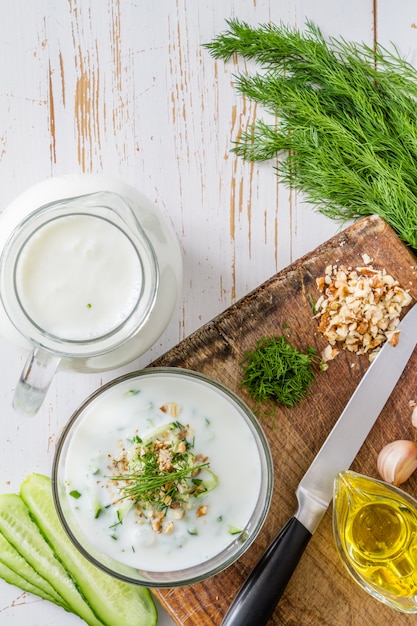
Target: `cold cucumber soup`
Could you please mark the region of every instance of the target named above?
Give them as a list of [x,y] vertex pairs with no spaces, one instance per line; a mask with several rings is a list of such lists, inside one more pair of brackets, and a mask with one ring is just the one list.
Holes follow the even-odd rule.
[[[87,403],[69,428],[65,453],[61,450],[58,465],[62,467],[61,478],[74,522],[93,550],[126,566],[150,572],[166,572],[191,568],[219,554],[239,538],[241,544],[255,529],[257,533],[268,508],[271,488],[269,473],[265,481],[265,467],[269,468],[269,449],[258,426],[254,426],[239,403],[220,386],[190,372],[173,368],[142,370],[140,375],[127,377],[108,387]],[[252,521],[254,510],[258,519]]]

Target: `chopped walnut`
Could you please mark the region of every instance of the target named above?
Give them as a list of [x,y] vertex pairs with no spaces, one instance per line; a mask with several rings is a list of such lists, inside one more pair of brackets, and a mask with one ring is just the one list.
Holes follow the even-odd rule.
[[322,352],[321,356],[324,363],[334,359],[335,357],[339,352],[338,350],[330,345],[328,345]]
[[319,319],[318,331],[328,340],[330,345],[323,351],[322,356],[324,363],[337,356],[338,350],[335,346],[357,354],[367,354],[372,361],[381,346],[387,339],[393,346],[397,345],[399,337],[398,325],[402,308],[408,306],[412,299],[408,291],[403,289],[395,279],[384,270],[376,269],[369,264],[372,260],[365,254],[361,256],[366,265],[355,268],[344,266],[330,265],[325,268],[324,276],[317,278],[316,283],[321,294],[316,303],[315,317]]
[[395,347],[398,343],[399,339],[399,334],[401,333],[397,330],[394,331],[389,333],[389,335],[387,332],[387,339],[390,344]]
[[181,411],[180,410],[180,406],[178,403],[174,402],[170,402],[166,404],[161,406],[160,409],[163,413],[167,413],[171,416],[174,417],[178,417]]
[[164,516],[164,514],[160,512],[153,512],[151,522],[151,526],[154,532],[158,533],[162,532],[162,523]]
[[163,447],[158,451],[158,455],[157,459],[159,468],[161,472],[166,472],[172,468],[172,454],[169,448]]
[[171,520],[164,526],[163,531],[164,534],[172,534],[172,533],[174,529],[174,522]]
[[196,511],[196,516],[198,517],[202,517],[206,515],[207,515],[208,510],[208,506],[206,505],[202,505],[198,507]]
[[184,454],[186,451],[186,444],[184,441],[180,441],[177,446],[176,451],[176,452],[180,454]]

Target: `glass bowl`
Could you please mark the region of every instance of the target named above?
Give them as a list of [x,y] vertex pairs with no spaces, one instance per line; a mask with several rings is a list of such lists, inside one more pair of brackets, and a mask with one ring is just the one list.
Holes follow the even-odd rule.
[[191,584],[213,576],[232,564],[250,547],[262,527],[270,506],[273,484],[273,465],[269,446],[262,429],[251,411],[234,393],[218,382],[198,373],[183,368],[147,368],[121,377],[105,385],[88,398],[73,415],[61,435],[55,454],[52,473],[53,496],[61,523],[76,547],[97,566],[120,579],[136,584],[157,587],[170,587]]

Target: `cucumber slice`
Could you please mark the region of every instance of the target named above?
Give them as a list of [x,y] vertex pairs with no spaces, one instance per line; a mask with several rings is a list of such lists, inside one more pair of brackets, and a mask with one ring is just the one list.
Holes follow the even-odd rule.
[[0,577],[6,582],[13,586],[18,587],[24,591],[35,595],[41,598],[62,606],[62,605],[56,602],[54,598],[46,593],[40,588],[36,587],[29,582],[14,571],[9,568],[0,561]]
[[109,575],[92,564],[75,548],[63,529],[56,512],[52,494],[51,480],[47,477],[39,474],[32,474],[21,484],[21,496],[44,536],[66,568],[74,578],[90,605],[106,626],[154,626],[157,622],[157,612],[153,598],[149,590],[145,588],[126,583]]
[[68,607],[62,598],[50,584],[36,572],[33,568],[7,540],[0,532],[0,577],[10,584],[14,584],[24,590],[37,595],[43,598],[61,606],[68,610]]
[[32,567],[54,587],[68,605],[71,611],[77,614],[90,626],[103,626],[102,622],[98,619],[80,594],[73,581],[45,540],[37,526],[31,518],[29,511],[22,499],[17,494],[1,494],[0,499],[0,531],[11,544]]

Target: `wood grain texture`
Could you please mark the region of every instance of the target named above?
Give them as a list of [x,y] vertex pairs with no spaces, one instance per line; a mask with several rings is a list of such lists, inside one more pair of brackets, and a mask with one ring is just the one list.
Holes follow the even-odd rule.
[[[366,252],[372,259],[375,267],[384,268],[417,298],[417,275],[416,260],[400,242],[392,230],[380,218],[372,217],[360,221],[274,276],[159,359],[153,364],[184,367],[204,373],[224,383],[256,410],[254,403],[240,383],[242,377],[241,364],[245,351],[252,350],[257,340],[264,336],[288,335],[290,342],[304,352],[311,345],[320,353],[327,342],[317,331],[317,321],[313,319],[310,299],[317,299],[318,295],[315,279],[323,274],[327,264],[342,264],[355,267],[363,264],[362,255]],[[277,407],[274,418],[260,417],[273,453],[275,472],[274,494],[269,516],[256,542],[237,563],[208,581],[184,588],[157,591],[158,596],[178,624],[186,626],[217,626],[238,589],[272,539],[295,510],[295,489],[369,365],[369,358],[341,352],[330,364],[326,372],[316,372],[316,379],[307,398],[292,408]],[[394,612],[368,596],[351,580],[340,562],[333,544],[330,509],[311,542],[272,619],[271,624],[310,624],[371,626],[376,623],[389,626]],[[376,457],[383,444],[399,437],[413,437],[410,403],[417,395],[413,374],[417,361],[416,350],[390,399],[351,467],[369,476],[377,476]],[[416,618],[395,613],[395,624],[411,624]],[[417,494],[417,477],[413,477],[405,488]]]
[[[373,44],[375,36],[387,47],[392,41],[412,64],[417,64],[417,14],[414,0],[209,0],[0,0],[0,211],[22,191],[49,176],[72,172],[98,172],[120,177],[150,197],[172,225],[180,241],[184,262],[184,286],[173,319],[165,333],[144,356],[123,369],[95,376],[79,376],[59,371],[38,418],[31,420],[17,416],[11,408],[13,392],[25,358],[0,337],[0,412],[2,421],[0,439],[0,492],[18,491],[20,483],[32,470],[50,474],[55,445],[64,424],[87,396],[105,382],[121,374],[138,369],[155,360],[268,279],[340,231],[340,225],[314,212],[302,197],[281,186],[273,168],[278,162],[250,165],[230,152],[234,138],[255,119],[266,118],[265,111],[234,93],[233,76],[238,69],[252,71],[252,65],[233,58],[229,63],[214,61],[202,46],[224,30],[226,18],[235,16],[252,24],[279,20],[302,28],[307,17],[318,24],[326,35]],[[0,626],[77,626],[79,619],[0,581]],[[236,350],[221,336],[218,350]],[[350,626],[351,615],[347,607],[341,626]],[[301,434],[298,441],[307,456],[311,454]],[[207,352],[202,334],[198,348]],[[311,614],[309,624],[322,624]],[[337,409],[343,403],[336,392]],[[338,391],[345,399],[345,387]],[[216,366],[221,374],[221,359]]]

